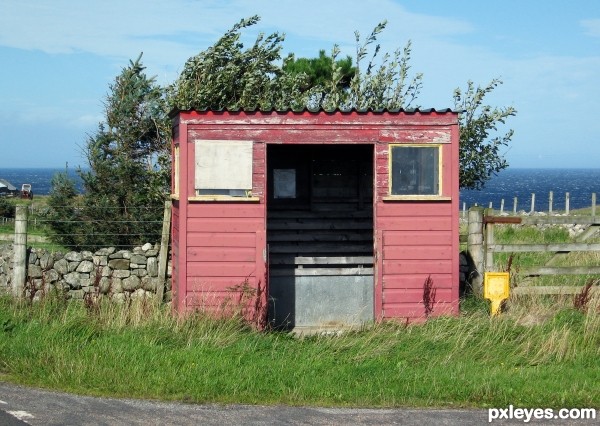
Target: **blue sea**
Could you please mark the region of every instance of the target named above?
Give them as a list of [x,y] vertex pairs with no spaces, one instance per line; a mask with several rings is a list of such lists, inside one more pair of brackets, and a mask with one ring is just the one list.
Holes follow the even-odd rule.
[[[501,172],[490,180],[484,189],[479,191],[467,190],[460,191],[461,207],[465,204],[467,208],[477,204],[488,208],[490,201],[495,209],[500,209],[501,200],[505,199],[505,210],[512,210],[514,196],[518,199],[517,209],[529,211],[531,205],[531,194],[536,193],[535,209],[539,211],[548,210],[548,193],[553,190],[553,210],[564,210],[566,193],[570,193],[570,208],[574,209],[587,207],[591,205],[591,194],[596,193],[600,198],[600,169],[540,169],[510,168]],[[37,168],[0,168],[0,179],[6,179],[20,190],[22,183],[28,183],[32,185],[34,194],[46,195],[50,193],[52,176],[56,173],[65,172],[64,168],[51,169]],[[75,169],[69,169],[67,174],[75,180],[77,189],[81,192],[82,184]]]
[[[0,179],[6,180],[20,191],[22,184],[31,184],[34,195],[49,195],[51,188],[51,178],[57,173],[64,173],[66,168],[0,168]],[[67,169],[68,174],[75,182],[77,191],[82,192],[82,183],[80,178],[75,169]]]
[[469,190],[463,190],[460,195],[462,208],[464,202],[467,208],[476,204],[487,208],[491,202],[494,209],[499,209],[503,198],[505,211],[512,211],[513,207],[514,197],[517,197],[517,210],[529,211],[531,207],[532,192],[535,194],[535,211],[549,211],[549,192],[553,191],[553,210],[565,210],[565,203],[566,193],[569,193],[569,208],[576,209],[590,207],[592,200],[592,194],[596,192],[600,205],[600,169],[544,169],[510,168],[501,172],[487,183],[484,189],[479,191]]

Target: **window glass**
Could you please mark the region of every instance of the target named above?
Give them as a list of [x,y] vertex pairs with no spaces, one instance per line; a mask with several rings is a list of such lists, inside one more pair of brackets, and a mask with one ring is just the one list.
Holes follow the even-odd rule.
[[440,195],[439,156],[439,146],[420,146],[392,145],[390,149],[391,162],[390,166],[391,182],[391,195]]

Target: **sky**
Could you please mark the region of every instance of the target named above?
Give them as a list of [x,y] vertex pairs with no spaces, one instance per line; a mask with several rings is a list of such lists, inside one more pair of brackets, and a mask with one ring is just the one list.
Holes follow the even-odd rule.
[[355,30],[365,37],[382,20],[387,20],[387,27],[378,38],[382,51],[390,53],[412,41],[411,71],[423,73],[423,88],[416,104],[423,108],[453,108],[453,89],[465,88],[468,80],[483,86],[496,77],[504,82],[485,99],[492,106],[516,108],[517,112],[500,130],[514,129],[512,144],[502,152],[512,168],[600,168],[600,83],[600,0],[493,1],[469,0],[264,0],[260,1],[224,0],[108,0],[89,2],[70,0],[1,0],[0,5],[0,168],[86,166],[85,143],[104,119],[104,101],[115,78],[129,62],[143,52],[142,61],[149,76],[155,76],[158,83],[166,86],[177,78],[187,59],[214,44],[221,35],[241,19],[259,14],[261,22],[243,32],[244,45],[251,46],[258,33],[285,33],[282,56],[293,53],[298,57],[316,57],[322,48],[328,52],[337,44],[345,55],[355,55]]

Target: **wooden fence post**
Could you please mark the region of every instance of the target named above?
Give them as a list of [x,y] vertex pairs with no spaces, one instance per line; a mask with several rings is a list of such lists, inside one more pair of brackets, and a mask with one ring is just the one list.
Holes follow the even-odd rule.
[[19,298],[23,297],[26,279],[27,269],[27,226],[28,208],[24,205],[17,205],[15,215],[14,255],[12,286],[12,293],[14,297]]
[[472,277],[471,282],[473,293],[477,295],[482,295],[482,276],[484,269],[483,227],[483,214],[484,210],[481,208],[470,208],[468,214],[468,250],[477,271],[479,273],[477,277]]
[[549,214],[552,214],[553,210],[553,191],[550,191],[549,194]]
[[565,207],[566,215],[569,215],[570,209],[570,195],[568,191],[565,195]]
[[592,193],[592,202],[591,211],[592,217],[595,217],[596,215],[596,193]]
[[485,233],[484,238],[484,243],[483,245],[485,254],[485,258],[484,271],[492,271],[494,267],[494,259],[493,252],[487,248],[494,243],[494,223],[488,223],[490,222],[484,224]]
[[169,243],[171,219],[171,201],[165,201],[164,210],[163,223],[158,263],[158,272],[159,284],[156,290],[157,302],[162,303],[164,299],[164,291],[166,283],[167,268],[169,248]]

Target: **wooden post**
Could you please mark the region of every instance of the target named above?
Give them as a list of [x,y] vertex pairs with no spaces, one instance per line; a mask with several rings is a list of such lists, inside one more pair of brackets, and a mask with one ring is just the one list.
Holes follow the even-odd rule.
[[596,193],[592,193],[592,202],[591,211],[592,217],[595,217],[596,213]]
[[570,207],[570,194],[567,192],[565,195],[565,207],[566,215],[569,215]]
[[156,290],[157,301],[162,304],[164,297],[164,292],[166,281],[169,247],[169,243],[171,220],[171,201],[165,201],[164,210],[161,240],[158,263],[158,272],[159,284]]
[[27,227],[28,207],[24,205],[16,205],[15,222],[14,249],[14,259],[12,285],[12,293],[14,297],[19,298],[23,297],[26,279],[27,269]]
[[484,244],[483,243],[485,254],[485,260],[484,271],[492,271],[494,267],[493,251],[489,250],[489,246],[494,244],[494,223],[487,223],[483,226],[485,227],[485,231]]
[[464,218],[466,215],[466,202],[463,202],[462,211],[462,217]]
[[552,214],[553,208],[553,191],[550,191],[549,194],[549,214]]
[[513,214],[516,215],[517,211],[517,204],[518,200],[517,197],[514,197],[513,202]]
[[502,197],[500,207],[500,214],[502,215],[504,212],[504,207],[505,201]]
[[535,193],[532,193],[531,196],[531,208],[530,212],[532,215],[535,211]]
[[480,208],[470,208],[468,214],[468,250],[470,255],[479,274],[477,277],[472,277],[471,282],[473,293],[480,296],[483,294],[482,283],[482,276],[484,269],[483,229],[483,218],[484,210]]

